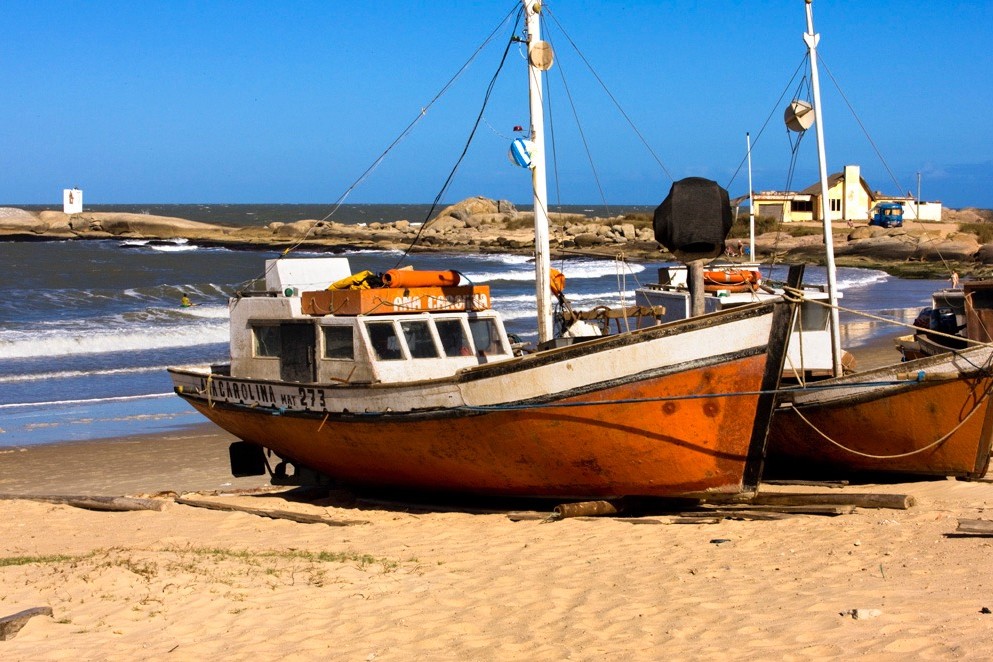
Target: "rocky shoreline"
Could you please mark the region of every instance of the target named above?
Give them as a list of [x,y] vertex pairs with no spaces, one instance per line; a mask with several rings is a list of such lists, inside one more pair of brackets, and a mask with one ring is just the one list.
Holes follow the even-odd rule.
[[[289,223],[274,222],[261,226],[231,227],[169,217],[125,213],[87,212],[70,215],[55,211],[36,212],[0,206],[0,241],[49,241],[75,239],[187,240],[205,246],[247,250],[305,248],[339,253],[359,249],[404,250],[414,244],[411,252],[531,253],[533,240],[532,213],[519,211],[510,203],[476,196],[447,207],[423,227],[405,220],[361,225],[307,219]],[[981,244],[975,234],[958,232],[958,222],[914,224],[892,229],[836,224],[833,236],[837,265],[882,269],[900,277],[943,278],[955,270],[963,277],[989,275],[993,264],[993,243]],[[550,246],[556,257],[580,256],[619,257],[634,261],[665,261],[675,259],[656,242],[649,218],[588,218],[581,214],[550,214]],[[764,261],[823,263],[823,235],[814,228],[791,224],[785,231],[764,233],[756,237],[756,255]]]

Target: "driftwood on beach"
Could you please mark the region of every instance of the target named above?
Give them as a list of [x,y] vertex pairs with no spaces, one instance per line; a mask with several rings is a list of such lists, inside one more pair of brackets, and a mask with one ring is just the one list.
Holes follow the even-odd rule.
[[[638,521],[640,516],[662,514],[677,518],[679,523],[707,523],[724,519],[768,520],[800,515],[833,516],[851,514],[858,508],[881,508],[905,510],[915,505],[916,501],[912,496],[900,494],[854,493],[847,494],[803,493],[784,493],[768,492],[742,498],[722,499],[694,503],[632,498],[563,503],[556,506],[550,514],[531,511],[513,511],[506,514],[513,521],[537,520],[550,521],[573,518],[587,520],[606,516],[619,521]],[[668,521],[652,520],[652,523],[676,523],[672,520]],[[614,517],[622,514],[630,514],[636,517]],[[989,522],[990,533],[993,534],[993,522]]]
[[8,616],[0,617],[0,641],[5,641],[11,639],[26,625],[27,621],[36,616],[44,615],[49,617],[53,616],[53,610],[48,606],[30,608]]
[[983,536],[993,536],[993,520],[965,519],[959,519],[955,534],[969,534]]
[[817,504],[822,505],[844,506],[848,505],[861,508],[899,509],[903,511],[917,504],[913,496],[900,494],[860,493],[788,493],[764,492],[748,499],[744,502],[751,506],[808,506]]
[[90,510],[118,512],[146,510],[161,511],[165,503],[160,500],[129,497],[99,496],[32,495],[0,494],[0,500],[26,500],[64,505]]
[[188,506],[222,511],[241,512],[272,519],[283,519],[301,523],[311,524],[316,523],[332,526],[347,526],[370,523],[366,520],[348,520],[329,517],[325,515],[304,513],[283,510],[263,508],[230,503],[223,503],[215,501],[182,497],[176,497],[175,502],[179,504]]

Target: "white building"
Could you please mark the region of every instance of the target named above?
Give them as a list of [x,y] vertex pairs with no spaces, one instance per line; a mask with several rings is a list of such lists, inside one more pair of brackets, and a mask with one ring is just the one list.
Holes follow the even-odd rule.
[[83,212],[82,192],[79,188],[63,189],[63,211],[67,214],[74,214]]
[[[868,222],[873,207],[880,202],[896,202],[903,205],[905,220],[941,221],[941,202],[918,202],[911,196],[889,196],[871,189],[860,173],[860,167],[856,165],[847,165],[843,172],[833,174],[828,177],[828,194],[830,206],[830,221]],[[818,182],[799,192],[762,191],[753,195],[756,216],[765,216],[788,222],[821,221],[821,188]]]

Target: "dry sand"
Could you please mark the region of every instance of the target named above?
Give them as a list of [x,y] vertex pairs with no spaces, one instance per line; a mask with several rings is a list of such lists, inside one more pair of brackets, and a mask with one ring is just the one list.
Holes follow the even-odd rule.
[[[363,522],[346,526],[301,523],[179,505],[167,498],[163,511],[107,513],[23,500],[0,500],[0,617],[36,606],[50,606],[55,615],[34,617],[12,640],[0,641],[1,660],[396,660],[479,660],[834,659],[987,659],[993,656],[993,613],[993,577],[989,562],[993,539],[952,536],[958,518],[993,518],[993,483],[940,480],[898,484],[850,486],[837,491],[904,493],[917,497],[918,505],[908,510],[867,510],[835,517],[798,516],[783,520],[674,524],[666,517],[514,522],[504,515],[364,504],[348,506],[294,503],[283,493],[202,497]],[[226,470],[226,435],[207,425],[188,434],[7,450],[0,454],[0,493],[148,494],[166,490],[225,490],[262,486],[264,479],[231,479]],[[520,508],[519,504],[490,500],[488,508]]]
[[[993,615],[980,612],[993,604],[990,539],[952,536],[958,518],[981,518],[993,502],[993,483],[941,480],[889,485],[863,485],[842,490],[912,494],[919,504],[910,510],[861,510],[839,517],[800,516],[778,521],[724,521],[714,524],[664,524],[667,518],[511,522],[505,515],[364,506],[341,507],[294,503],[281,494],[222,496],[214,499],[366,522],[342,527],[267,519],[243,513],[206,510],[168,502],[163,511],[105,513],[29,501],[0,501],[0,616],[37,606],[51,606],[54,617],[35,617],[11,640],[0,642],[0,660],[284,659],[400,660],[609,659],[825,659],[854,656],[877,659],[993,657]],[[198,463],[149,438],[139,443],[99,442],[93,454],[75,456],[69,493],[148,493],[172,486],[218,487],[230,482],[222,456]],[[0,456],[5,491],[40,491],[47,483],[11,485],[9,475],[32,467],[33,450]],[[878,610],[878,616],[856,620],[845,611]],[[51,452],[47,476],[65,471]],[[98,476],[101,467],[114,470],[113,481]],[[216,432],[203,445],[224,445]],[[490,507],[518,507],[494,500]]]

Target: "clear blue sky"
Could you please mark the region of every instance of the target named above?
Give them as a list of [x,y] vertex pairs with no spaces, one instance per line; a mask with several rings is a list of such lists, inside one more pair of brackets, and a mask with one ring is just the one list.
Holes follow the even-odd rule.
[[[3,0],[0,11],[0,205],[59,203],[62,187],[79,185],[87,203],[332,202],[347,188],[418,113],[516,4],[513,0],[252,2]],[[788,184],[789,146],[781,120],[784,103],[776,103],[803,57],[804,7],[802,0],[650,0],[636,1],[550,0],[547,31],[559,60],[550,77],[559,183],[550,183],[552,203],[598,204],[602,201],[559,73],[564,75],[608,204],[658,204],[671,183],[588,72],[559,27],[566,31],[674,177],[705,176],[727,185],[744,154],[745,131],[754,136],[753,165],[756,190],[782,189]],[[953,207],[993,207],[993,67],[989,64],[993,1],[876,0],[869,2],[814,0],[815,27],[821,35],[820,54],[885,160],[880,160],[823,68],[822,77],[829,170],[859,163],[871,187],[889,193],[914,189],[920,171],[923,197]],[[348,202],[429,202],[434,198],[463,146],[509,35],[506,28],[382,166],[349,196]],[[510,166],[506,154],[515,124],[527,125],[526,81],[518,46],[513,47],[476,140],[444,200],[476,195],[529,201],[527,172]],[[792,188],[804,188],[817,179],[813,131],[801,148]],[[730,186],[732,196],[747,193],[744,170]],[[773,118],[762,137],[756,137],[770,113]]]

